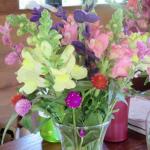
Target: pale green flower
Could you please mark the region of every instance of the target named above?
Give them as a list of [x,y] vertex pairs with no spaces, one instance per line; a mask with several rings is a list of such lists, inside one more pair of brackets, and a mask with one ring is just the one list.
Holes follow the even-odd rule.
[[17,75],[17,79],[19,83],[24,83],[24,86],[19,90],[22,92],[26,92],[24,93],[29,94],[33,92],[39,87],[45,87],[45,83],[44,85],[45,80],[41,77],[40,78],[41,73],[41,69],[42,65],[41,64],[36,62],[32,57],[30,53],[27,51],[23,51],[22,54],[23,60],[24,58],[21,68],[18,70]]

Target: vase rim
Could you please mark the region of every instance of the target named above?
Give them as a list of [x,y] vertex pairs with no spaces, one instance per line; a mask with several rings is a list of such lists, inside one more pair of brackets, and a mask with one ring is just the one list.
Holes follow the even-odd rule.
[[[111,120],[110,120],[108,121],[107,121],[101,124],[90,126],[79,126],[81,127],[77,126],[76,128],[80,128],[78,129],[85,128],[92,128],[105,126],[109,124]],[[66,127],[70,128],[68,127],[72,127],[72,124],[71,126],[67,125],[59,124],[60,123],[56,123],[55,122],[56,126]]]

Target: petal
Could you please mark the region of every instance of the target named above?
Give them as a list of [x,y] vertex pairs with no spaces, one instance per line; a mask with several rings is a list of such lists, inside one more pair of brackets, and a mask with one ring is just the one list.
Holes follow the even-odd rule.
[[83,78],[87,77],[87,69],[86,68],[81,66],[75,65],[72,71],[71,72],[72,79],[73,78],[77,80],[83,79]]

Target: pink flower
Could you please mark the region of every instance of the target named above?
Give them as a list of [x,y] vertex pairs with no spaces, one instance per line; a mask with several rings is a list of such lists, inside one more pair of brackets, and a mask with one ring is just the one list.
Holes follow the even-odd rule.
[[137,10],[138,8],[138,0],[128,0],[128,2],[127,6],[133,8],[135,9],[133,10]]
[[20,44],[17,44],[12,47],[14,50],[15,51],[10,52],[5,58],[5,63],[8,65],[12,65],[19,61],[21,61],[21,52],[24,46],[22,43],[18,43]]
[[5,63],[8,65],[12,65],[16,63],[17,62],[18,54],[14,51],[12,52],[10,52],[5,58]]
[[119,59],[125,56],[130,58],[131,56],[132,58],[133,53],[131,49],[129,49],[128,45],[124,44],[119,45],[113,44],[111,48],[110,54],[110,58],[113,59]]
[[32,106],[30,101],[27,99],[22,99],[18,101],[15,106],[15,110],[18,114],[19,115],[23,117],[29,112]]
[[112,69],[112,76],[113,78],[122,77],[127,77],[128,75],[129,70],[132,64],[131,61],[131,59],[127,57],[123,57],[121,58],[117,61]]
[[75,21],[72,15],[70,15],[69,17],[68,15],[67,22],[65,22],[64,27],[62,30],[63,40],[62,38],[62,43],[63,45],[67,45],[72,43],[72,41],[76,41],[78,37],[78,31],[77,33],[78,29],[78,25]]
[[109,35],[104,33],[103,33],[98,36],[94,38],[93,38],[86,42],[91,51],[94,52],[95,56],[98,58],[100,58],[101,57],[108,46],[109,42]]
[[0,32],[2,35],[2,40],[4,45],[11,45],[12,44],[11,39],[10,33],[11,29],[9,24],[8,24],[6,21],[4,26],[0,26]]
[[101,29],[100,22],[98,21],[94,23],[89,23],[88,26],[89,26],[90,38],[94,38],[100,35],[100,27]]

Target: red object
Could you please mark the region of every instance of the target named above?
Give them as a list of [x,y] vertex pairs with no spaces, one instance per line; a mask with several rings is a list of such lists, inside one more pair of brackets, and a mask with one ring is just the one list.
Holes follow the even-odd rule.
[[94,87],[98,88],[96,89],[101,89],[102,90],[106,89],[106,88],[108,84],[108,80],[105,75],[99,74],[100,73],[96,74],[92,77],[92,79],[91,80]]
[[12,104],[15,106],[17,102],[23,98],[24,96],[20,94],[16,94],[18,95],[13,96],[11,100]]
[[112,120],[110,126],[109,126],[105,137],[105,141],[110,142],[120,142],[125,141],[128,137],[128,119],[129,105],[130,99],[128,98],[126,99],[128,104],[127,106],[126,104],[122,102],[118,102],[115,107],[114,109],[121,109],[118,112],[114,113],[114,115],[115,119]]

